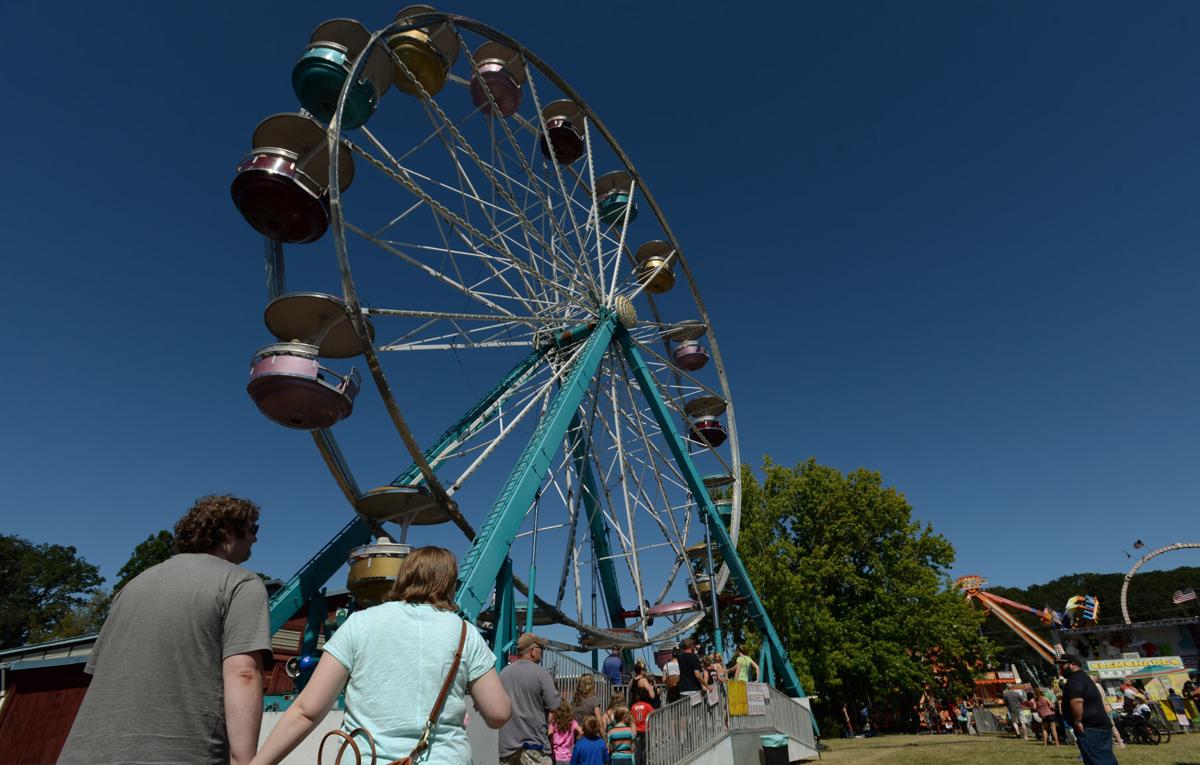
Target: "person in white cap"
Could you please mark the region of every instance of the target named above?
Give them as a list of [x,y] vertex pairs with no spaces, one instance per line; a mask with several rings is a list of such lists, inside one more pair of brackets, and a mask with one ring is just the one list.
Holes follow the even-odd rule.
[[511,700],[511,717],[499,734],[498,751],[501,765],[551,765],[551,748],[547,732],[548,714],[560,705],[560,696],[549,673],[540,665],[545,639],[529,632],[521,634],[517,642],[518,659],[507,666],[500,672],[500,679]]

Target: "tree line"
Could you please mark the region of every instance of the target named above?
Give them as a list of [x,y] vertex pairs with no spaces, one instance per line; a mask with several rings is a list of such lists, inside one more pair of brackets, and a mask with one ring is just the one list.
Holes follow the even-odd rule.
[[44,543],[38,544],[16,535],[0,535],[0,581],[6,582],[6,589],[0,596],[0,649],[97,632],[107,615],[113,594],[143,570],[170,557],[174,542],[172,533],[164,530],[150,536],[136,546],[128,561],[118,570],[118,580],[112,589],[104,589],[99,567],[86,561],[73,546]]

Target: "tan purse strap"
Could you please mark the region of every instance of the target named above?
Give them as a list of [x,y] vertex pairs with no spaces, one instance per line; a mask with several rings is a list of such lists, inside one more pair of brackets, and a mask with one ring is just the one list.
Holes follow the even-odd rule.
[[459,641],[447,675],[427,721],[423,732],[416,746],[405,760],[396,761],[402,763],[406,760],[413,760],[429,746],[429,739],[441,713],[443,707],[457,674],[463,654],[467,632],[467,625],[464,619],[461,624]]
[[339,738],[343,740],[334,761],[334,765],[341,765],[342,759],[348,747],[353,751],[355,758],[355,765],[362,765],[361,751],[352,737],[360,733],[365,736],[370,746],[371,758],[369,765],[375,765],[376,759],[376,747],[372,736],[366,729],[359,727],[347,733],[339,729],[331,730],[323,736],[319,746],[317,764],[321,765],[324,747],[331,737]]

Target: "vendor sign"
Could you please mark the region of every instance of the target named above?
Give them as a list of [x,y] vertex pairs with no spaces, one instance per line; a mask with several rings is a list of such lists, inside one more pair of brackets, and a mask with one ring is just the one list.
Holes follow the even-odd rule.
[[1100,680],[1111,679],[1123,679],[1130,675],[1152,667],[1170,668],[1169,671],[1185,671],[1182,659],[1176,655],[1171,657],[1152,657],[1094,660],[1087,661],[1087,671],[1098,676]]

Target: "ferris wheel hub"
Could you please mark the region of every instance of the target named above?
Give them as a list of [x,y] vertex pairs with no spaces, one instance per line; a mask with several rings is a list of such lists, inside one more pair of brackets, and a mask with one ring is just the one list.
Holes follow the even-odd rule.
[[637,321],[637,312],[631,301],[626,296],[617,296],[613,304],[613,309],[622,326],[626,329],[630,329],[636,325]]

